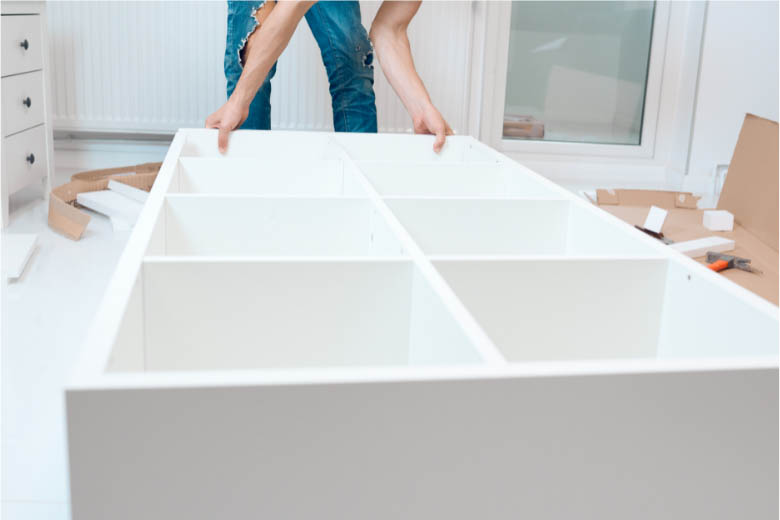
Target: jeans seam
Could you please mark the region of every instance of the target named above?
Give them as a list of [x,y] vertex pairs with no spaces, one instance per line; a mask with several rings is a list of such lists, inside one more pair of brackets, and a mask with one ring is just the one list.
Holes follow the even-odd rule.
[[[332,56],[336,51],[334,46],[330,29],[327,24],[323,24],[321,19],[318,20],[319,24],[324,27],[324,31],[326,35],[328,42],[329,48],[329,52]],[[341,110],[343,114],[344,119],[345,131],[349,132],[350,127],[349,126],[348,118],[346,110]],[[313,14],[319,18],[322,16],[317,10]]]

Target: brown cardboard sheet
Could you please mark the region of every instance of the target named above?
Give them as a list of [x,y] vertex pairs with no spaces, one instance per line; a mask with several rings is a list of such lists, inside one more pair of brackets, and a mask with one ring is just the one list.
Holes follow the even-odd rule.
[[90,219],[88,214],[78,209],[76,198],[79,193],[103,190],[107,189],[109,180],[115,180],[146,191],[150,191],[162,163],[145,163],[133,166],[88,171],[73,175],[70,182],[53,189],[49,198],[49,209],[48,222],[50,227],[70,238],[76,240],[80,239]]
[[[715,235],[735,240],[735,250],[727,253],[751,259],[751,264],[762,272],[762,274],[749,273],[735,269],[724,270],[720,274],[771,302],[777,305],[779,300],[778,295],[778,285],[780,281],[778,270],[778,252],[763,242],[759,238],[743,227],[737,224],[732,232],[714,232],[703,227],[702,222],[703,210],[677,209],[669,209],[663,228],[664,236],[677,242],[702,238]],[[642,225],[647,215],[649,207],[613,205],[603,205],[602,209],[633,225]],[[697,261],[704,263],[704,257],[699,257]]]
[[778,123],[770,120],[747,114],[743,123],[717,207],[729,211],[735,216],[734,220],[776,251],[778,250],[778,180],[779,176],[778,147]]
[[598,205],[649,206],[654,205],[663,209],[686,208],[695,209],[700,198],[691,193],[670,191],[634,189],[598,189],[596,193]]

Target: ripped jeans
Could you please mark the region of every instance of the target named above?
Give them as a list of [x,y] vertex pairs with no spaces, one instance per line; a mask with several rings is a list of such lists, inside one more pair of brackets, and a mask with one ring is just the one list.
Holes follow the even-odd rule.
[[[377,132],[377,125],[373,73],[373,51],[365,29],[361,23],[360,8],[357,1],[319,1],[312,6],[304,16],[319,46],[329,82],[335,130],[339,132]],[[242,72],[241,53],[248,37],[258,25],[253,14],[263,4],[264,0],[246,1],[234,1],[228,0],[227,34],[224,66],[227,83],[227,96],[231,95]],[[272,67],[251,104],[248,117],[241,127],[245,129],[271,129],[271,82],[276,70],[276,62]]]

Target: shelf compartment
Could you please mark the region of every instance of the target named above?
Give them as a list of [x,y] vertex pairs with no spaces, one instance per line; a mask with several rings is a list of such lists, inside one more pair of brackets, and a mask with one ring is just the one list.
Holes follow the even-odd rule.
[[381,196],[390,197],[409,196],[432,197],[540,197],[550,198],[561,197],[560,189],[549,184],[542,179],[526,174],[518,168],[498,163],[461,163],[415,162],[403,163],[360,162],[356,164]]
[[250,158],[204,158],[186,157],[180,159],[176,174],[169,193],[227,194],[311,196],[340,196],[365,197],[365,192],[360,183],[354,166],[339,159],[294,159],[267,161]]
[[613,223],[565,200],[491,199],[390,199],[384,201],[424,252],[430,255],[625,255],[652,256],[658,252],[640,235],[621,223]]
[[160,213],[147,251],[149,255],[281,256],[402,256],[403,248],[386,222],[368,199],[332,198],[306,198],[239,196],[168,195]]
[[423,276],[410,261],[243,260],[147,258],[134,287],[108,367],[109,371],[214,370],[358,366],[480,364],[481,356]]
[[[643,259],[546,258],[542,259],[466,260],[436,260],[435,266],[509,362],[675,357],[704,358],[766,356],[775,356],[778,339],[776,321],[764,314],[752,311],[749,305],[732,297],[706,273],[700,273],[672,260],[651,258]],[[736,331],[731,323],[744,318],[745,327]],[[746,346],[739,338],[740,334],[749,339]]]

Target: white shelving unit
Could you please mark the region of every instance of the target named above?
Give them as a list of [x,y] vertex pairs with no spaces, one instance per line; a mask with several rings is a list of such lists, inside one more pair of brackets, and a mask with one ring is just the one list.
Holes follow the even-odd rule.
[[441,155],[432,153],[432,138],[421,136],[236,131],[227,156],[218,155],[214,130],[179,130],[106,293],[67,396],[73,519],[253,518],[492,519],[541,518],[772,518],[778,506],[778,308],[470,138],[451,137]]

